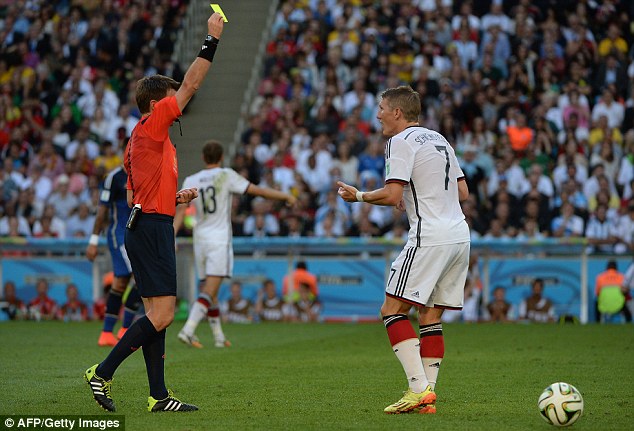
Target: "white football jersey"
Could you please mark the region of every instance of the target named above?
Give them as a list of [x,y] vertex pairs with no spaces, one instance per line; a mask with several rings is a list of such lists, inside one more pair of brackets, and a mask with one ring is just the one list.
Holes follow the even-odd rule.
[[403,196],[410,225],[407,245],[417,247],[460,243],[470,241],[469,229],[459,203],[458,180],[464,176],[453,149],[446,139],[438,132],[418,126],[408,128],[389,139],[386,146],[386,169],[385,179],[386,183],[395,181],[404,184]]
[[232,237],[231,211],[232,201],[232,194],[245,194],[250,182],[231,168],[219,168],[204,169],[186,178],[183,183],[183,188],[197,188],[199,196],[191,202],[196,208],[196,222],[193,233],[195,241],[222,243],[230,242]]

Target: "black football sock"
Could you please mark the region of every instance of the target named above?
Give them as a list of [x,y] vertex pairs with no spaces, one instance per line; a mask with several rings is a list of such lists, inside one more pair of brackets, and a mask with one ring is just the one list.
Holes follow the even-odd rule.
[[100,377],[106,380],[110,380],[118,367],[126,358],[140,348],[142,345],[158,335],[156,330],[147,316],[143,316],[130,327],[119,341],[113,348],[105,360],[100,364],[96,370],[96,374]]
[[106,302],[106,306],[105,313],[103,330],[106,332],[112,332],[118,318],[122,302],[122,293],[111,289],[108,295]]
[[168,392],[165,385],[164,376],[165,340],[166,329],[157,333],[157,336],[143,344],[142,348],[145,361],[150,389],[150,394],[154,399],[159,400],[167,398]]

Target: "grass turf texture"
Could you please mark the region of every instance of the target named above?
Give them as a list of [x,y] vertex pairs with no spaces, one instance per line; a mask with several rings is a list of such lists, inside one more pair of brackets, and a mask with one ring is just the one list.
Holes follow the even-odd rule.
[[[390,347],[382,324],[285,324],[225,325],[225,331],[234,346],[227,349],[213,349],[209,327],[201,324],[198,332],[206,349],[193,349],[178,342],[176,335],[181,326],[180,321],[167,331],[166,383],[182,401],[198,404],[202,411],[191,413],[167,413],[151,414],[146,411],[148,389],[142,353],[138,351],[124,362],[115,375],[113,389],[118,414],[125,414],[127,430],[385,430],[389,429],[476,430],[543,430],[554,429],[540,418],[536,405],[538,396],[546,386],[557,381],[569,382],[581,391],[585,404],[584,414],[574,426],[575,430],[632,430],[634,399],[631,383],[634,372],[634,333],[631,325],[444,325],[446,340],[446,358],[439,373],[437,415],[385,415],[382,408],[399,399],[406,386],[405,376]],[[96,346],[100,325],[96,323],[65,324],[60,322],[7,322],[0,324],[0,368],[0,414],[59,414],[106,415],[95,403],[82,376],[85,369],[104,358],[110,350]]]

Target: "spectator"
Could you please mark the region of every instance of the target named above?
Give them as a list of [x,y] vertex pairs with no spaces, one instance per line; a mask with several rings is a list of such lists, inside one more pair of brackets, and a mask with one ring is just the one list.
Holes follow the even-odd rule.
[[544,284],[544,280],[540,278],[535,278],[531,284],[531,295],[522,301],[519,308],[519,318],[525,320],[532,322],[555,322],[555,314],[554,307],[551,301],[543,296]]
[[230,289],[231,295],[229,299],[221,304],[222,311],[221,315],[224,322],[241,323],[251,323],[253,319],[252,310],[252,303],[249,299],[242,297],[242,287],[241,283],[237,281],[232,281]]
[[580,237],[584,232],[584,219],[574,214],[575,208],[570,201],[566,201],[561,204],[560,211],[560,215],[554,218],[552,222],[552,235],[555,237]]
[[493,322],[508,322],[512,320],[513,307],[505,298],[505,289],[498,285],[493,291],[493,300],[487,304],[487,310],[489,314],[489,320]]
[[619,62],[617,54],[609,53],[605,60],[600,63],[596,74],[594,86],[598,93],[601,89],[608,86],[614,86],[617,95],[622,95],[626,94],[628,82],[626,68]]
[[95,158],[94,163],[94,167],[97,169],[101,168],[104,175],[121,165],[122,165],[123,161],[121,156],[115,145],[110,141],[106,140],[101,143],[101,152],[99,156]]
[[613,55],[620,59],[624,59],[628,51],[628,44],[621,36],[619,26],[615,23],[611,23],[608,27],[606,37],[599,42],[598,47],[598,54],[603,57],[610,55]]
[[21,237],[26,237],[31,235],[31,230],[27,219],[24,217],[16,213],[16,207],[17,203],[14,201],[5,207],[5,215],[0,218],[0,236],[4,236],[12,238]]
[[48,204],[52,205],[55,209],[55,215],[63,220],[68,219],[70,215],[78,205],[79,201],[76,196],[69,191],[70,179],[67,174],[62,174],[57,178],[57,182],[55,186],[55,191],[49,197]]
[[472,35],[471,28],[468,26],[463,24],[458,32],[459,36],[458,39],[453,42],[450,49],[455,50],[456,55],[460,60],[460,65],[463,70],[472,70],[473,66],[478,58],[478,48],[476,43],[472,39]]
[[79,204],[76,212],[66,221],[66,233],[68,237],[81,238],[88,237],[92,232],[95,216],[91,214],[88,205],[83,202]]
[[504,14],[502,1],[496,1],[491,2],[490,10],[487,14],[482,17],[481,22],[481,29],[485,31],[489,30],[490,27],[495,26],[499,27],[500,30],[507,34],[510,34],[512,29],[512,21],[508,16]]
[[319,231],[325,219],[330,215],[332,216],[332,230],[334,236],[342,236],[349,225],[350,213],[350,208],[346,203],[339,199],[336,190],[330,190],[326,195],[326,202],[318,208],[315,214],[315,234]]
[[28,311],[30,319],[35,320],[52,320],[56,318],[58,309],[58,306],[56,302],[48,296],[48,290],[49,286],[47,280],[43,278],[39,278],[36,283],[36,288],[37,296],[28,303]]
[[33,235],[36,237],[53,237],[62,239],[66,237],[66,224],[63,219],[57,216],[55,206],[51,204],[47,204],[44,208],[42,216],[39,220],[35,221],[33,228]]
[[615,235],[617,239],[614,249],[614,252],[618,254],[623,254],[634,250],[634,202],[630,202],[627,208],[627,213],[619,217],[619,218],[616,222],[616,230]]
[[312,294],[310,285],[306,283],[299,283],[299,295],[296,301],[293,302],[293,311],[290,315],[290,321],[297,321],[306,323],[319,321],[320,316],[322,309],[322,305],[318,298]]
[[634,156],[631,155],[634,150],[634,130],[630,130],[626,135],[626,143],[624,147],[627,156],[622,157],[616,181],[618,186],[620,186],[623,190],[623,197],[629,200],[632,196],[632,190],[629,186],[632,180],[634,180]]
[[363,175],[363,173],[367,171],[380,178],[384,176],[385,161],[383,145],[379,139],[375,139],[370,141],[366,149],[359,157],[359,164],[358,169],[359,175]]
[[317,163],[317,158],[315,154],[311,152],[307,159],[306,165],[297,167],[303,179],[309,187],[311,192],[315,194],[318,194],[328,189],[331,184],[331,179],[329,173],[330,171],[319,167]]
[[41,203],[46,202],[52,191],[53,187],[53,183],[50,178],[49,178],[43,174],[44,167],[40,165],[34,165],[30,175],[27,178],[23,185],[24,189],[32,189],[35,195],[36,200]]
[[595,122],[602,116],[606,116],[608,121],[608,127],[611,129],[616,128],[620,128],[624,118],[624,106],[614,100],[614,93],[609,87],[605,87],[602,93],[602,96],[599,102],[592,108],[592,121]]
[[472,144],[469,144],[464,146],[460,165],[465,175],[466,182],[470,192],[474,195],[477,202],[478,202],[486,196],[486,192],[485,188],[486,182],[486,173],[482,167],[478,164],[476,160],[478,149],[478,147]]
[[619,165],[619,159],[615,153],[614,145],[611,139],[604,139],[598,146],[594,148],[590,160],[590,166],[603,165],[605,174],[610,182],[614,185],[616,181]]
[[23,302],[16,295],[16,287],[14,282],[9,280],[5,282],[3,290],[3,296],[0,302],[0,310],[5,313],[7,318],[11,320],[21,320],[27,317],[27,308]]
[[83,126],[77,131],[75,139],[71,141],[65,149],[65,156],[66,160],[72,160],[77,156],[79,148],[84,148],[88,157],[91,161],[98,157],[100,153],[100,149],[98,144],[90,138],[89,128]]
[[622,145],[623,137],[618,127],[611,127],[608,121],[608,117],[606,113],[600,113],[597,119],[593,121],[593,126],[588,137],[588,141],[590,148],[594,149],[599,144],[605,142],[614,143],[618,145]]
[[76,285],[72,283],[68,283],[66,290],[67,301],[59,308],[58,319],[66,322],[73,321],[88,321],[88,309],[85,303],[80,300],[78,290]]
[[561,130],[558,136],[559,143],[563,144],[567,136],[567,133],[571,133],[577,141],[588,139],[590,131],[590,112],[588,106],[581,103],[578,90],[574,90],[570,92],[569,100],[569,104],[563,108],[563,119],[564,129]]
[[281,296],[276,291],[275,283],[270,279],[268,279],[263,282],[262,288],[258,292],[258,298],[255,307],[255,311],[260,321],[271,322],[275,321],[279,322],[284,320],[284,306],[285,304]]
[[587,249],[587,253],[610,253],[614,252],[614,245],[617,241],[616,234],[616,226],[612,221],[608,219],[608,207],[604,204],[599,204],[594,213],[590,218],[586,227],[585,234],[589,245]]
[[334,166],[339,168],[341,180],[349,184],[356,184],[358,181],[359,161],[357,157],[351,153],[351,147],[347,140],[339,143],[337,150],[337,157],[334,161]]
[[245,219],[243,229],[244,235],[258,237],[273,236],[277,236],[280,231],[279,223],[275,216],[270,211],[270,203],[263,199],[256,198],[252,202],[252,214]]
[[38,168],[42,170],[42,175],[52,181],[64,172],[64,160],[60,155],[56,153],[53,144],[50,140],[50,133],[45,133],[39,150],[31,161],[27,172],[31,177]]
[[127,104],[120,104],[117,115],[113,120],[109,122],[109,128],[106,135],[106,139],[114,142],[118,142],[122,139],[131,136],[132,131],[140,119],[131,113],[131,107]]
[[[481,27],[481,20],[476,16],[472,13],[473,9],[473,2],[470,0],[468,0],[461,3],[460,6],[459,13],[452,17],[451,24],[452,30],[457,31],[465,26],[472,30],[476,34],[480,31]],[[474,40],[478,36],[473,36]]]

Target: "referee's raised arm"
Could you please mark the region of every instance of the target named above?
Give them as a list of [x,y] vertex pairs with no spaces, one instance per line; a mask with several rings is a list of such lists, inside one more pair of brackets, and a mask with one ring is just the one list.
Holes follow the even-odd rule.
[[207,22],[208,33],[203,42],[201,49],[196,58],[187,71],[180,87],[175,95],[177,102],[179,108],[182,112],[196,91],[199,89],[202,82],[211,66],[224,26],[224,21],[221,15],[217,13],[213,13],[209,18]]

